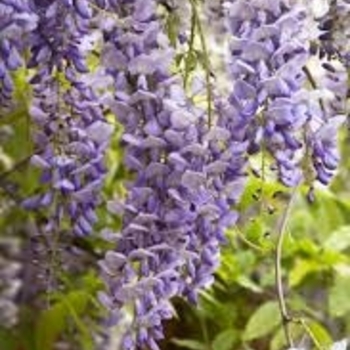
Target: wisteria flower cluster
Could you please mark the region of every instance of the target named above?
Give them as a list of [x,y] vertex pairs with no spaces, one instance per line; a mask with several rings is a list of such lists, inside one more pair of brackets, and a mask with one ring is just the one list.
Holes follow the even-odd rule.
[[230,210],[230,205],[235,203],[241,190],[241,180],[244,163],[245,144],[233,143],[233,136],[220,123],[230,123],[230,118],[222,121],[209,130],[206,113],[191,104],[185,95],[178,77],[171,75],[170,65],[173,55],[167,39],[160,31],[160,23],[156,14],[156,2],[134,1],[117,5],[114,11],[120,15],[123,25],[106,28],[105,60],[110,63],[114,57],[115,65],[107,67],[115,82],[115,95],[111,105],[119,120],[124,125],[125,131],[121,141],[125,144],[125,165],[136,174],[129,186],[129,195],[124,203],[110,203],[110,210],[123,213],[123,227],[117,238],[116,250],[107,253],[101,265],[109,290],[109,294],[101,294],[101,300],[112,311],[113,321],[118,322],[131,309],[134,316],[123,341],[123,347],[129,349],[146,344],[152,348],[157,349],[155,341],[163,337],[161,321],[174,315],[169,299],[177,295],[184,295],[190,300],[196,301],[198,290],[212,282],[212,274],[218,265],[219,243],[224,241],[224,229],[235,222],[237,215]]
[[[339,115],[344,112],[344,105],[340,106],[337,111],[325,109],[321,96],[316,97],[306,89],[306,81],[314,79],[308,75],[307,65],[310,59],[310,41],[316,39],[306,33],[310,25],[306,10],[302,5],[290,5],[284,1],[276,1],[273,6],[267,1],[257,1],[253,3],[246,1],[235,1],[227,4],[228,27],[232,37],[230,46],[231,56],[230,70],[236,89],[240,95],[250,99],[250,103],[245,107],[248,115],[253,116],[249,130],[250,152],[253,153],[262,148],[267,149],[275,160],[279,177],[286,186],[295,186],[300,182],[303,175],[308,180],[313,177],[309,169],[302,168],[305,161],[309,164],[312,157],[315,175],[320,182],[327,184],[331,178],[339,160],[337,151],[335,134],[343,118]],[[337,81],[345,87],[345,80],[338,77],[337,68],[330,63],[324,63],[323,67],[334,76],[330,80]],[[344,87],[337,98],[343,105],[345,100]],[[332,88],[326,84],[323,88]]]
[[[215,272],[220,262],[220,248],[225,242],[225,230],[235,225],[239,217],[237,210],[250,168],[250,160],[258,155],[268,158],[268,163],[282,185],[295,188],[301,183],[311,187],[317,182],[328,185],[338,166],[337,134],[345,119],[347,91],[347,42],[339,38],[348,20],[349,5],[345,3],[334,8],[342,14],[334,20],[331,13],[316,19],[302,1],[274,0],[235,0],[208,2],[203,9],[224,19],[218,26],[220,42],[227,40],[228,48],[225,74],[230,93],[215,87],[215,72],[210,71],[209,56],[204,59],[206,101],[209,106],[196,102],[176,65],[176,44],[167,37],[163,6],[169,11],[180,11],[182,7],[155,0],[4,0],[0,5],[0,111],[15,104],[13,78],[20,69],[26,69],[30,94],[27,101],[34,151],[29,163],[41,173],[37,192],[29,194],[20,205],[45,217],[34,236],[42,236],[54,245],[68,234],[71,240],[93,235],[98,221],[97,208],[106,204],[102,200],[103,185],[108,171],[105,160],[115,125],[122,127],[123,165],[129,173],[125,198],[109,198],[107,205],[110,214],[121,217],[121,228],[116,234],[108,227],[102,231],[113,246],[98,263],[106,288],[98,297],[109,314],[108,325],[126,324],[120,346],[125,350],[142,348],[159,349],[158,343],[164,336],[162,321],[173,317],[172,297],[181,296],[193,303],[197,302],[199,292],[213,283]],[[202,48],[206,48],[205,29],[200,27],[200,15],[196,13],[191,15],[193,23],[179,30],[178,40],[182,50],[193,50],[194,40],[188,31],[198,29]],[[197,5],[195,0],[186,6],[186,11],[194,11]],[[73,248],[68,252],[81,253]],[[74,264],[66,264],[70,270]]]
[[[66,4],[57,1],[50,4],[38,4],[33,10],[39,17],[37,28],[30,33],[31,56],[28,64],[28,68],[36,68],[36,73],[31,79],[34,94],[30,113],[36,125],[33,135],[38,152],[32,159],[33,164],[42,169],[42,182],[49,185],[46,192],[30,198],[24,203],[25,207],[34,208],[53,205],[51,223],[53,230],[66,214],[74,221],[73,230],[77,235],[86,235],[92,232],[92,226],[96,221],[95,207],[99,202],[97,193],[100,191],[105,171],[103,157],[113,127],[106,122],[102,113],[98,97],[92,88],[82,80],[81,75],[88,72],[85,62],[85,52],[82,44],[85,36],[90,34],[87,22],[91,15],[84,3]],[[65,80],[68,86],[63,90],[59,79]]]
[[0,89],[0,108],[8,107],[14,88],[11,73],[20,67],[23,63],[22,52],[25,48],[24,42],[17,40],[36,27],[37,17],[34,13],[30,11],[29,5],[29,1],[14,1],[3,1],[0,5]]

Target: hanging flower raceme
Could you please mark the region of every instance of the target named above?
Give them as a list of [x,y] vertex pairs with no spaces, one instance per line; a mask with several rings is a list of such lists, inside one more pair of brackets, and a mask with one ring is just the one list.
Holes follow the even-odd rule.
[[30,41],[31,57],[27,67],[36,69],[36,73],[31,80],[34,94],[30,111],[35,127],[33,134],[37,152],[32,158],[32,163],[42,169],[42,182],[48,190],[25,201],[24,205],[28,208],[49,207],[52,229],[69,218],[68,227],[73,227],[73,231],[79,235],[88,235],[97,219],[95,212],[105,173],[104,156],[109,137],[113,129],[104,119],[98,96],[91,86],[83,78],[88,71],[85,63],[84,40],[90,33],[88,20],[91,16],[90,10],[85,1],[75,1],[74,6],[68,1],[55,1],[47,4],[37,1],[33,10],[39,17],[37,29],[31,33]]
[[8,107],[11,99],[14,88],[11,73],[18,69],[22,65],[23,61],[21,56],[26,44],[25,35],[36,27],[37,17],[31,10],[29,6],[29,1],[9,0],[1,1],[0,8],[0,108]]
[[235,117],[228,114],[219,118],[218,124],[209,128],[207,115],[186,98],[178,78],[170,73],[173,55],[156,14],[156,1],[135,0],[119,2],[113,9],[113,13],[118,15],[118,23],[105,21],[105,38],[104,63],[110,75],[114,77],[115,93],[110,106],[124,127],[122,141],[125,146],[125,166],[135,175],[127,188],[129,192],[124,203],[110,203],[110,210],[123,216],[122,230],[114,238],[117,243],[114,251],[109,251],[101,263],[102,274],[108,288],[107,293],[101,293],[101,301],[111,311],[111,323],[119,323],[130,315],[130,321],[124,336],[122,347],[127,350],[146,345],[153,349],[159,348],[155,341],[163,337],[161,320],[171,318],[173,314],[170,298],[179,294],[195,302],[199,290],[213,283],[213,273],[219,264],[219,244],[224,241],[224,229],[236,222],[237,214],[231,211],[231,205],[236,204],[242,189],[243,183],[246,145],[240,135],[233,136],[238,126],[234,121]]
[[[197,189],[205,186],[205,176],[191,166],[186,157],[196,152],[205,157],[202,147],[198,144],[199,138],[198,126],[203,118],[189,109],[183,96],[178,79],[171,76],[169,72],[173,54],[160,30],[160,24],[155,16],[156,4],[152,1],[119,2],[113,12],[120,16],[120,26],[113,25],[105,30],[106,45],[104,57],[108,71],[114,77],[116,92],[111,106],[125,130],[122,141],[125,145],[125,163],[128,169],[135,173],[132,183],[128,186],[129,194],[121,208],[123,216],[123,226],[119,236],[116,249],[107,253],[105,259],[101,263],[102,271],[109,290],[107,294],[101,294],[101,300],[111,311],[115,322],[120,322],[122,317],[130,313],[133,318],[123,339],[123,348],[130,349],[147,344],[152,348],[157,348],[155,341],[163,337],[161,320],[172,317],[173,313],[170,298],[183,293],[185,282],[185,276],[189,274],[187,266],[192,266],[191,272],[195,275],[195,267],[191,265],[193,260],[201,258],[188,248],[191,243],[198,246],[194,247],[197,251],[201,249],[193,231],[195,211],[194,204],[189,202],[189,190],[192,185]],[[111,209],[115,211],[115,204],[111,204]],[[197,166],[201,168],[200,161]]]
[[[231,75],[234,80],[234,89],[239,97],[246,96],[250,102],[241,108],[247,110],[250,116],[254,115],[247,136],[250,141],[250,152],[254,153],[262,149],[269,151],[275,161],[280,180],[287,186],[295,186],[303,177],[311,183],[314,177],[323,183],[328,183],[338,160],[333,151],[336,140],[336,131],[339,126],[339,118],[333,123],[334,113],[328,113],[323,108],[319,98],[314,98],[313,93],[306,89],[309,77],[305,68],[310,58],[310,40],[317,36],[317,32],[313,33],[312,27],[308,21],[306,9],[297,4],[289,5],[287,1],[278,1],[272,2],[264,0],[251,2],[243,0],[226,2],[228,28],[232,35],[230,46],[231,60]],[[316,140],[323,127],[329,123],[334,124],[333,131],[327,133],[327,140],[331,139],[335,141],[324,143],[323,153],[332,154],[332,164],[318,157],[319,164],[305,174],[304,163],[310,161],[311,154],[315,154]]]

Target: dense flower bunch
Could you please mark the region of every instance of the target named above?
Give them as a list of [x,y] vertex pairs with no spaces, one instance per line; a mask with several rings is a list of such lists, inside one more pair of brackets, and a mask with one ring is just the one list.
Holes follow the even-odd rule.
[[101,301],[112,311],[113,321],[117,322],[130,313],[132,318],[123,341],[123,348],[130,349],[147,344],[153,349],[158,349],[155,341],[163,337],[161,320],[173,316],[170,298],[176,295],[182,295],[196,302],[198,290],[210,284],[219,261],[219,244],[224,241],[224,229],[236,222],[237,214],[231,211],[231,205],[236,203],[242,190],[245,145],[239,136],[234,136],[236,125],[231,125],[232,116],[222,115],[209,129],[208,117],[202,110],[195,107],[185,96],[178,77],[172,76],[170,68],[173,52],[160,28],[161,24],[156,15],[156,2],[136,0],[119,3],[113,12],[119,14],[120,26],[107,27],[105,32],[106,46],[104,55],[108,70],[114,78],[116,91],[111,107],[126,130],[121,140],[125,145],[125,165],[136,175],[128,187],[129,193],[125,203],[110,203],[110,210],[123,213],[123,228],[116,238],[117,244],[115,251],[109,251],[101,265],[109,290],[107,294],[101,294]]
[[[306,26],[310,24],[306,9],[297,3],[289,5],[287,1],[277,1],[273,3],[264,0],[252,2],[241,0],[226,3],[228,27],[232,35],[230,46],[231,56],[231,75],[234,80],[235,89],[239,91],[240,96],[245,96],[250,102],[245,107],[252,119],[248,137],[250,141],[250,152],[253,153],[260,149],[267,149],[275,160],[279,178],[286,186],[294,186],[300,182],[303,175],[307,182],[311,182],[314,175],[321,183],[328,184],[339,159],[336,147],[336,132],[340,123],[339,118],[332,118],[336,114],[325,111],[319,99],[314,97],[305,87],[308,78],[305,69],[310,57],[310,40],[315,38],[307,35]],[[310,169],[311,157],[315,167]],[[306,161],[308,170],[304,165]]]
[[37,19],[34,13],[30,10],[29,1],[9,0],[1,1],[0,8],[0,108],[8,107],[9,105],[14,88],[11,73],[20,67],[23,62],[21,55],[22,52],[25,47],[25,42],[20,42],[18,38],[23,38],[25,34],[33,29],[36,25],[36,21]]
[[[39,18],[37,28],[31,32],[29,39],[31,54],[27,67],[37,69],[31,80],[34,96],[30,112],[35,123],[34,138],[38,151],[32,159],[33,164],[42,169],[42,181],[49,188],[46,192],[30,198],[23,204],[28,208],[35,208],[52,206],[52,230],[67,216],[71,218],[74,232],[79,235],[89,234],[92,230],[92,226],[96,221],[95,208],[99,201],[98,193],[101,188],[105,172],[103,156],[113,128],[105,121],[100,105],[100,100],[91,86],[80,77],[88,71],[85,62],[84,38],[90,34],[89,21],[91,13],[85,1],[74,2],[74,6],[69,2],[54,1],[49,3],[38,2],[33,9]],[[62,82],[69,86],[64,89]]]

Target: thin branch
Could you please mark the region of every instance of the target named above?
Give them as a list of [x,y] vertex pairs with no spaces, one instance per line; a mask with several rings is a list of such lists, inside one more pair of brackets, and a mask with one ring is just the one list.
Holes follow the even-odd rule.
[[184,87],[187,88],[189,78],[190,74],[189,67],[189,56],[190,58],[194,51],[194,46],[195,34],[197,22],[196,23],[195,8],[195,4],[192,4],[191,24],[189,47],[186,60],[185,61],[184,83]]
[[[302,69],[306,76],[311,86],[314,90],[317,90],[318,88],[317,84],[311,72],[308,67],[304,66]],[[321,108],[324,113],[325,111],[325,107],[322,99],[320,97],[319,99],[319,103]]]
[[14,174],[12,173],[19,170],[23,167],[27,165],[30,161],[33,155],[34,154],[32,154],[17,162],[12,168],[0,173],[0,183],[2,183],[8,176]]
[[204,58],[204,65],[206,84],[207,99],[208,105],[207,111],[208,115],[208,123],[210,128],[212,124],[212,114],[213,110],[212,101],[213,95],[212,86],[210,81],[211,77],[210,63],[209,54],[205,37],[201,21],[196,5],[195,0],[191,0],[192,10],[199,36],[202,50]]
[[264,253],[266,252],[264,248],[252,242],[246,238],[238,226],[239,225],[235,225],[235,231],[236,233],[238,238],[244,243],[251,248],[260,253]]
[[293,341],[290,330],[290,323],[292,319],[288,311],[285,299],[283,285],[282,270],[281,263],[282,257],[283,245],[286,229],[288,219],[295,196],[297,192],[298,186],[296,186],[293,190],[291,197],[284,212],[279,225],[277,232],[278,236],[275,254],[275,277],[276,289],[280,311],[282,319],[282,323],[284,330],[286,339],[289,346],[293,348]]

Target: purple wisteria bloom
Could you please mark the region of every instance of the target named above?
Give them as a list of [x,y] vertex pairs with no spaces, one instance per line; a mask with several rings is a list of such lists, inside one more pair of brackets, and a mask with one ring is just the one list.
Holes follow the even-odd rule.
[[[234,85],[234,90],[238,96],[249,96],[249,103],[241,107],[250,115],[255,115],[250,124],[247,136],[250,142],[250,152],[254,153],[262,149],[269,151],[275,161],[279,179],[287,186],[296,186],[303,178],[310,178],[304,173],[303,162],[311,162],[310,155],[316,145],[315,140],[318,130],[328,123],[332,123],[331,119],[334,114],[330,114],[321,108],[313,108],[310,104],[309,92],[306,88],[309,78],[305,72],[305,67],[310,58],[310,38],[307,34],[308,19],[306,9],[297,4],[289,5],[287,1],[278,0],[274,2],[262,0],[252,2],[244,0],[234,0],[226,3],[227,25],[232,36],[230,44],[230,70]],[[323,183],[329,182],[335,165],[322,161],[322,167],[315,164],[315,177]],[[323,166],[327,171],[327,177],[322,172]],[[318,149],[318,159],[325,157],[319,155],[321,148]],[[332,132],[331,138],[336,138],[336,134]],[[318,126],[317,131],[312,127]]]
[[36,27],[37,17],[31,10],[29,6],[29,1],[23,0],[7,0],[0,3],[0,108],[8,107],[11,99],[14,88],[11,73],[23,65],[22,52],[25,48],[25,35]]
[[86,56],[82,43],[85,37],[90,34],[89,20],[91,16],[91,11],[86,1],[56,1],[50,2],[36,1],[32,6],[33,11],[39,18],[37,28],[31,32],[29,40],[31,56],[27,67],[36,69],[36,73],[31,79],[34,94],[30,111],[34,125],[33,136],[37,152],[32,158],[32,164],[42,170],[41,182],[46,186],[46,191],[28,199],[24,203],[25,207],[34,209],[42,207],[49,207],[53,230],[62,224],[66,218],[70,219],[70,225],[77,235],[86,235],[90,233],[94,224],[97,220],[95,209],[100,200],[99,194],[101,190],[105,173],[104,156],[113,127],[104,120],[99,97],[90,85],[83,78],[88,69],[85,62]]
[[0,327],[10,328],[16,324],[18,317],[18,306],[16,303],[17,296],[22,283],[19,276],[22,266],[18,261],[20,250],[20,241],[12,237],[1,237],[0,240]]
[[156,1],[133,0],[119,2],[112,7],[113,13],[118,15],[119,23],[105,21],[105,45],[103,59],[105,67],[114,80],[115,94],[109,105],[124,128],[122,142],[125,147],[125,165],[134,175],[127,187],[128,193],[125,202],[110,202],[109,210],[123,217],[122,229],[113,239],[117,242],[115,250],[107,252],[104,260],[100,263],[103,277],[107,286],[107,292],[100,295],[101,302],[110,310],[112,324],[119,323],[129,316],[130,320],[123,339],[122,349],[133,349],[146,345],[153,349],[158,349],[157,341],[163,337],[162,320],[172,317],[174,313],[169,299],[177,295],[182,296],[195,303],[199,290],[213,283],[213,274],[219,263],[219,245],[225,241],[224,230],[237,221],[237,213],[230,209],[236,203],[243,189],[246,144],[241,133],[236,134],[238,128],[248,124],[243,121],[235,121],[236,115],[221,105],[216,124],[209,128],[207,115],[187,98],[181,86],[181,80],[170,72],[173,54],[156,13]]

